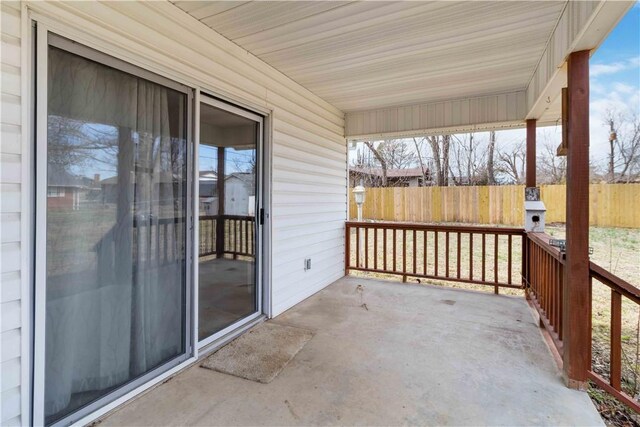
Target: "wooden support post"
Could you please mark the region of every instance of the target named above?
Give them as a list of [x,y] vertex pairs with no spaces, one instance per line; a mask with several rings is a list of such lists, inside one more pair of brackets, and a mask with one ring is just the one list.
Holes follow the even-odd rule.
[[218,210],[216,224],[216,258],[224,258],[225,242],[226,238],[225,231],[225,219],[224,221],[225,205],[225,147],[217,147],[217,175],[216,173],[217,180]]
[[526,182],[526,187],[536,187],[536,119],[528,119],[526,122],[527,133],[526,134],[526,174],[525,178]]
[[568,122],[568,143],[566,201],[566,262],[564,271],[563,310],[563,377],[570,388],[585,389],[587,385],[587,375],[591,365],[591,289],[590,285],[588,245],[589,237],[589,50],[570,53],[568,60],[568,97],[569,101]]

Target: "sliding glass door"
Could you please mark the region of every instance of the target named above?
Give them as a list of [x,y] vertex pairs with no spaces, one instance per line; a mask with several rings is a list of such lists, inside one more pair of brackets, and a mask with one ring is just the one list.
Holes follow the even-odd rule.
[[188,159],[189,154],[188,135],[191,92],[186,88],[121,63],[63,39],[54,38],[47,48],[47,92],[39,95],[38,101],[46,99],[46,157],[39,153],[40,182],[46,181],[46,201],[40,209],[46,210],[45,290],[40,295],[44,301],[44,421],[48,424],[72,421],[105,397],[124,393],[123,389],[155,370],[167,369],[185,359],[188,346],[187,306],[189,186]]
[[[38,28],[37,39],[36,115],[36,247],[34,333],[34,424],[70,425],[196,355],[195,344],[200,348],[237,331],[262,314],[261,265],[261,181],[263,117],[202,94],[198,117],[192,117],[194,90],[66,39],[48,33]],[[191,138],[191,130],[200,130],[197,147]],[[200,211],[195,222],[193,209]]]
[[199,234],[198,301],[198,339],[203,345],[211,342],[234,327],[260,313],[259,262],[259,223],[256,219],[260,204],[259,195],[260,146],[262,131],[262,117],[222,102],[204,96],[200,108],[199,173]]

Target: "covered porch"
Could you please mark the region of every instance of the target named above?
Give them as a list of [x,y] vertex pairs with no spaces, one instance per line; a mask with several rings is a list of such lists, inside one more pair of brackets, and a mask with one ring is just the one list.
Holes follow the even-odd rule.
[[346,276],[269,322],[311,330],[315,335],[271,383],[263,384],[202,368],[198,363],[103,419],[101,424],[106,426],[145,425],[569,425],[602,425],[601,419],[586,393],[567,388],[543,338],[535,315],[524,298],[463,290]]
[[[616,1],[479,3],[453,2],[22,2],[3,6],[3,35],[11,46],[10,78],[20,87],[2,98],[14,113],[11,131],[19,152],[10,153],[6,190],[11,202],[8,219],[20,230],[7,240],[8,266],[2,271],[13,283],[6,307],[8,353],[2,361],[10,375],[2,377],[2,425],[87,424],[97,420],[107,425],[603,425],[585,390],[590,380],[638,411],[638,401],[624,392],[621,376],[621,300],[640,304],[640,290],[588,261],[589,57],[633,3]],[[180,205],[184,213],[167,220],[185,232],[174,246],[183,250],[173,261],[181,283],[168,282],[181,300],[161,294],[176,312],[171,331],[177,345],[158,364],[138,369],[129,347],[121,348],[123,379],[83,390],[100,396],[90,403],[62,414],[46,406],[47,399],[72,396],[47,390],[50,349],[46,349],[48,321],[46,256],[51,256],[46,235],[47,178],[33,170],[54,160],[47,155],[47,83],[46,61],[59,49],[66,57],[96,62],[102,71],[116,64],[127,77],[179,88],[180,108],[174,107],[175,128],[183,133],[183,164],[168,154],[166,168],[178,168],[183,195],[172,196],[169,206]],[[548,236],[518,228],[348,222],[348,146],[349,142],[527,127],[526,187],[536,187],[536,127],[558,123],[563,126],[563,149],[568,156],[567,251],[551,247]],[[198,202],[197,147],[203,140],[201,107],[216,103],[258,117],[256,135],[263,146],[252,167],[261,186],[252,220],[208,211]],[[270,384],[263,384],[200,368],[204,358],[246,330],[249,322],[265,321],[312,331],[313,337]],[[611,287],[611,361],[606,379],[591,366],[591,280]],[[355,277],[367,273],[415,279],[460,282],[489,287],[489,293]],[[232,333],[207,341],[198,335],[198,327],[210,334],[252,309],[256,312],[230,326]],[[160,333],[145,341],[133,335],[129,341],[135,349],[166,341]],[[119,177],[131,177],[123,159],[114,154],[113,168]],[[159,243],[164,222],[145,217]],[[110,350],[110,336],[96,328],[88,331]],[[116,154],[130,152],[132,142],[118,137]],[[161,326],[163,304],[150,301]],[[130,288],[137,289],[137,278],[125,271]],[[125,203],[116,221],[132,216]],[[91,360],[86,357],[87,378],[94,378]],[[132,236],[138,227],[132,220],[125,230]],[[500,294],[502,287],[519,293],[518,297]],[[124,315],[138,320],[136,306]],[[116,135],[133,136],[126,126]],[[117,113],[121,105],[114,101],[108,107]],[[246,298],[254,279],[250,306]],[[498,248],[508,248],[501,259]]]

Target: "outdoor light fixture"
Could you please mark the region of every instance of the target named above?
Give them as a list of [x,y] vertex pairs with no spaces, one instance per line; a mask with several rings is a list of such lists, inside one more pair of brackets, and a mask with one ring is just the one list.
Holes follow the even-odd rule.
[[353,192],[356,204],[360,206],[364,203],[365,199],[365,190],[363,186],[356,186],[353,190]]
[[365,200],[365,190],[363,186],[359,185],[354,188],[353,191],[355,202],[357,206],[358,212],[358,221],[362,221],[362,206]]

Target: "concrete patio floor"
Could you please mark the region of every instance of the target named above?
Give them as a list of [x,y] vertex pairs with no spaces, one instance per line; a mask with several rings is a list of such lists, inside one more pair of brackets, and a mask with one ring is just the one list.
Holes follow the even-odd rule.
[[273,382],[262,384],[207,370],[195,365],[130,403],[102,421],[106,426],[159,425],[604,425],[586,393],[566,388],[525,299],[430,286],[346,277],[270,321],[312,330],[316,334]]

